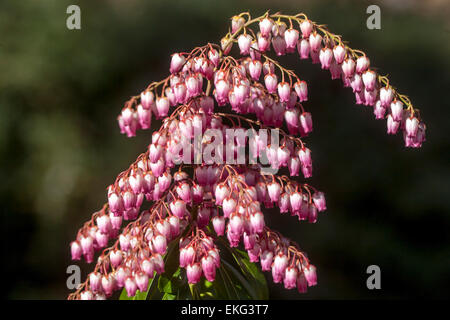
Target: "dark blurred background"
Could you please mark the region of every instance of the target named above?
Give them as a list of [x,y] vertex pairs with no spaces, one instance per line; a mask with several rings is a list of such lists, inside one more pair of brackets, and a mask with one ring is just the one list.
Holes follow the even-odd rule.
[[[313,152],[315,174],[310,183],[327,194],[328,211],[320,216],[317,224],[297,223],[293,217],[270,214],[268,223],[298,242],[318,268],[319,285],[304,295],[285,290],[268,279],[273,299],[449,298],[450,280],[450,210],[449,125],[450,107],[448,93],[450,86],[450,5],[448,1],[326,1],[210,0],[150,1],[120,0],[96,1],[56,0],[30,1],[2,0],[0,4],[0,195],[2,246],[2,297],[10,299],[65,299],[69,292],[66,287],[66,268],[69,264],[69,244],[84,221],[104,203],[107,185],[149,144],[150,132],[140,132],[134,140],[119,134],[116,118],[125,100],[141,91],[151,82],[167,75],[170,54],[210,42],[218,42],[228,29],[230,16],[248,10],[256,17],[268,9],[290,14],[305,12],[314,21],[328,25],[332,32],[342,35],[352,47],[364,50],[381,73],[389,75],[392,84],[409,96],[427,123],[427,141],[420,150],[405,149],[401,135],[387,136],[385,121],[376,121],[370,108],[355,105],[351,90],[341,88],[341,83],[330,79],[329,73],[294,56],[281,60],[309,83],[311,100],[304,106],[313,112],[314,132],[307,140]],[[66,27],[66,7],[77,3],[81,8],[81,30],[70,31]],[[381,9],[381,30],[368,30],[366,9],[369,4],[378,4]],[[381,290],[368,290],[366,268],[373,263],[381,268]]]

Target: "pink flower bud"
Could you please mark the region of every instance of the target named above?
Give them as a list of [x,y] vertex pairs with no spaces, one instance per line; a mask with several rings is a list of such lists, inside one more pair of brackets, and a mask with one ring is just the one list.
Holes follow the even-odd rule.
[[305,276],[303,272],[300,272],[297,278],[297,288],[299,293],[305,293],[307,292],[307,288],[308,284]]
[[123,124],[126,126],[131,126],[134,119],[134,114],[133,109],[127,107],[123,109],[122,108],[121,117],[122,115]]
[[168,221],[170,225],[171,237],[172,239],[176,237],[180,234],[180,220],[179,218],[175,216],[172,216],[168,218]]
[[166,220],[159,220],[155,225],[155,230],[165,238],[170,238],[171,232],[171,227],[170,223]]
[[365,100],[364,104],[368,106],[373,106],[375,105],[378,94],[378,90],[376,89],[369,91],[368,90],[366,87],[364,90],[364,100]]
[[103,233],[99,230],[97,230],[95,234],[95,241],[98,246],[98,247],[102,248],[107,246],[109,238],[108,235]]
[[356,72],[360,74],[364,72],[369,68],[370,64],[370,60],[366,56],[362,56],[358,58],[356,62]]
[[345,47],[340,44],[333,48],[333,52],[334,58],[338,64],[339,64],[343,63],[346,53]]
[[263,213],[258,211],[250,215],[250,224],[253,232],[256,233],[261,233],[263,230],[265,225]]
[[218,236],[222,236],[224,235],[225,227],[225,218],[221,216],[215,216],[212,220],[212,222],[214,230]]
[[217,50],[213,49],[210,49],[208,52],[208,56],[209,60],[213,63],[213,65],[217,67],[220,59],[220,56]]
[[318,215],[317,209],[315,205],[310,204],[308,207],[308,221],[311,223],[316,223]]
[[309,167],[307,166],[312,166],[311,152],[309,148],[303,147],[304,148],[300,149],[298,153],[300,161],[301,161],[302,165],[302,166]]
[[280,82],[277,87],[278,89],[278,94],[281,102],[285,102],[289,101],[290,97],[290,87],[288,83],[286,82]]
[[104,293],[108,296],[110,296],[112,293],[115,287],[115,281],[114,277],[108,275],[104,275],[102,278],[101,283],[102,281],[102,286]]
[[250,50],[252,39],[251,35],[247,34],[241,34],[238,38],[238,45],[240,50],[240,54],[243,55],[248,55],[250,52]]
[[191,189],[188,183],[184,182],[182,182],[176,187],[176,191],[181,200],[185,201],[186,203],[190,203],[192,198],[191,191]]
[[80,297],[81,300],[94,300],[94,294],[92,293],[93,292],[88,290],[86,291],[81,292]]
[[116,215],[120,215],[123,212],[124,208],[123,204],[123,200],[121,196],[115,192],[113,192],[108,195],[108,202],[110,210]]
[[303,112],[300,116],[300,125],[303,130],[305,134],[312,132],[313,128],[312,119],[311,114],[308,112]]
[[377,120],[378,119],[384,119],[385,114],[386,110],[382,105],[380,100],[377,100],[374,107],[374,114]]
[[285,54],[286,52],[286,43],[284,37],[280,36],[276,36],[272,38],[272,45],[277,56],[280,56]]
[[316,267],[313,265],[309,265],[309,267],[308,268],[304,268],[304,273],[308,286],[314,286],[317,284],[317,280]]
[[333,59],[333,51],[329,48],[325,47],[320,50],[319,59],[321,64],[321,68],[324,69],[329,69],[332,61]]
[[303,38],[308,38],[310,35],[312,31],[313,26],[310,20],[306,19],[301,22],[300,27],[301,33],[302,31]]
[[363,89],[363,84],[361,76],[358,74],[354,74],[350,79],[350,84],[352,88],[354,93],[361,92]]
[[326,202],[325,197],[323,192],[315,192],[312,197],[314,203],[318,211],[325,211],[326,209]]
[[262,271],[267,271],[271,270],[272,266],[273,258],[273,253],[270,251],[266,250],[262,252],[260,257],[261,267]]
[[199,73],[188,76],[186,79],[186,81],[187,93],[188,97],[194,97],[198,95],[202,92],[202,88],[203,80],[202,76]]
[[170,105],[168,98],[163,96],[156,99],[156,107],[154,111],[155,115],[157,119],[160,119],[167,116]]
[[151,122],[152,113],[150,109],[145,109],[140,103],[137,108],[137,112],[139,124],[142,129],[146,129],[150,128]]
[[254,263],[259,261],[260,249],[260,247],[258,243],[255,243],[252,249],[251,249],[247,251],[248,253],[250,262]]
[[163,258],[162,257],[160,254],[157,253],[152,255],[151,260],[153,262],[155,269],[155,270],[158,274],[162,274],[164,271],[164,267],[165,267]]
[[261,74],[262,68],[262,63],[258,60],[251,60],[249,64],[249,73],[252,79],[256,81],[259,80]]
[[91,290],[95,292],[101,290],[101,279],[102,277],[100,273],[98,272],[91,272],[89,276],[89,283]]
[[258,33],[257,38],[258,38],[257,41],[258,47],[261,52],[265,52],[270,49],[271,40],[270,36],[264,36],[260,33]]
[[298,212],[301,208],[302,204],[302,196],[298,191],[291,193],[289,200],[290,200],[290,206],[293,213],[294,213]]
[[260,32],[263,37],[268,37],[270,36],[273,25],[273,21],[269,18],[264,18],[259,22]]
[[170,65],[170,73],[176,73],[180,71],[184,64],[186,60],[185,61],[185,57],[178,53],[176,53],[172,55],[172,57]]
[[233,16],[231,20],[232,29],[231,27],[231,33],[233,33],[237,32],[240,28],[244,26],[245,22],[245,20],[243,17],[237,16]]
[[277,82],[278,84],[277,76],[273,73],[269,73],[264,77],[265,85],[269,93],[275,93],[277,88]]
[[189,246],[191,247],[183,248],[180,251],[180,266],[183,267],[184,267],[192,263],[195,255],[195,251],[193,247]]
[[398,100],[394,100],[391,104],[390,107],[393,120],[398,122],[402,121],[403,109],[403,104],[402,102]]
[[227,37],[222,38],[220,44],[221,44],[221,48],[224,54],[227,55],[230,51],[233,45],[233,43],[234,42],[230,41],[229,37],[225,36]]
[[250,52],[250,56],[252,60],[259,60],[261,59],[261,55],[259,47],[257,41],[253,40],[251,46]]
[[224,105],[227,103],[228,103],[228,97],[230,89],[228,82],[222,79],[223,80],[218,80],[217,85],[216,83],[215,96],[217,101],[219,105],[219,106]]
[[[312,52],[319,52],[321,48],[322,40],[322,36],[319,34],[315,32],[309,35],[310,53],[312,56]],[[305,35],[304,38],[306,38]]]
[[408,137],[415,137],[417,134],[419,126],[419,122],[417,118],[410,116],[412,117],[408,117],[405,122],[405,130]]
[[82,253],[82,249],[80,245],[77,241],[73,241],[71,244],[71,256],[72,260],[80,260]]
[[329,69],[330,71],[332,80],[336,79],[340,79],[341,78],[341,74],[342,70],[341,65],[336,63],[336,61],[332,61],[332,62]]
[[185,84],[186,83],[177,83],[174,88],[174,92],[175,98],[177,103],[183,103],[186,101],[187,93],[187,88]]
[[130,247],[130,236],[128,235],[126,236],[122,234],[119,236],[119,240],[120,248],[124,251],[128,251]]
[[212,256],[208,255],[209,256],[204,256],[201,261],[203,273],[204,274],[206,279],[211,282],[215,280],[216,271],[216,267],[214,258]]
[[153,278],[154,269],[154,265],[152,261],[148,259],[143,259],[141,263],[141,269],[146,273],[148,277]]
[[342,64],[342,70],[346,78],[350,78],[354,75],[355,67],[356,64],[352,58],[348,58],[344,60]]
[[381,107],[382,105],[385,109],[386,108],[390,106],[394,96],[394,92],[393,92],[392,88],[388,87],[382,87],[380,90],[380,95]]
[[364,87],[361,91],[355,93],[355,103],[358,105],[366,104],[365,97],[365,93],[366,91]]
[[299,38],[299,31],[292,28],[291,28],[287,30],[286,29],[284,36],[285,41],[286,45],[286,51],[290,53],[294,52],[297,46],[297,45]]
[[203,201],[204,191],[203,187],[200,185],[195,184],[192,188],[192,192],[193,202],[199,204],[197,203],[201,203]]
[[291,135],[295,135],[298,133],[299,123],[299,119],[298,110],[296,109],[289,109],[284,112],[284,119],[285,119],[288,130]]
[[292,289],[296,287],[297,283],[297,273],[298,275],[297,268],[295,267],[287,267],[285,271],[284,281],[284,285],[286,289]]
[[288,260],[286,256],[280,252],[280,253],[275,256],[272,267],[272,274],[274,282],[277,283],[281,282],[284,277],[286,268],[288,264]]
[[97,225],[100,231],[106,234],[110,232],[112,228],[110,217],[107,215],[102,215],[98,217],[97,216],[96,221]]
[[244,230],[244,222],[240,215],[235,214],[233,215],[232,215],[229,222],[230,230],[233,233],[239,236],[239,238],[242,234]]
[[297,176],[299,175],[300,167],[301,167],[299,158],[296,156],[291,156],[288,162],[288,166],[289,170],[291,176]]
[[267,185],[268,194],[271,201],[274,202],[278,202],[280,196],[281,188],[280,184],[274,181]]
[[172,181],[172,177],[169,172],[165,172],[160,176],[158,178],[158,183],[160,190],[160,192],[164,192],[165,191],[170,187]]
[[362,74],[362,78],[364,85],[368,92],[369,91],[373,91],[375,88],[376,84],[377,76],[375,72],[371,70],[367,70]]
[[244,232],[243,238],[244,242],[244,246],[246,250],[250,250],[254,248],[256,240],[256,238],[255,234],[247,234],[247,232]]
[[[130,276],[130,272],[128,268],[120,267],[116,270],[115,275],[116,282],[118,287],[123,287],[125,283],[125,280]],[[102,280],[102,285],[103,283],[103,278]],[[105,281],[106,283],[106,280]]]
[[87,256],[93,253],[93,238],[90,236],[84,237],[86,236],[81,236],[81,238],[80,242],[83,255]]
[[137,286],[136,283],[132,277],[128,277],[125,282],[125,288],[127,292],[128,297],[136,296],[135,295],[137,290]]
[[308,99],[308,91],[307,84],[305,81],[301,80],[302,81],[297,81],[294,85],[294,89],[299,98],[300,103],[301,102],[309,100]]
[[285,213],[289,211],[290,207],[290,198],[288,194],[286,193],[282,193],[280,196],[278,203],[279,209],[280,209],[280,213]]
[[271,74],[275,72],[275,66],[271,61],[267,61],[263,63],[263,69],[264,75]]
[[229,217],[231,213],[235,212],[237,204],[235,200],[234,199],[230,197],[226,197],[223,201],[222,207],[224,214],[225,217]]
[[163,254],[165,254],[167,247],[167,241],[165,237],[161,235],[158,235],[152,239],[152,243],[155,251],[156,252],[162,255]]
[[286,146],[282,146],[278,148],[277,153],[277,159],[280,166],[287,166],[290,158],[290,150]]
[[135,281],[138,288],[141,292],[146,292],[148,288],[149,280],[149,279],[148,275],[142,272],[140,272],[135,275]]
[[121,250],[112,250],[110,254],[110,259],[111,265],[115,268],[117,268],[122,262],[123,258],[123,254]]
[[222,184],[218,184],[215,189],[215,201],[217,205],[221,205],[226,196],[230,193],[230,191],[226,185]]
[[175,106],[177,104],[176,97],[174,93],[174,91],[171,87],[167,87],[164,92],[166,97],[168,98],[169,103],[169,107],[171,106]]
[[143,191],[146,193],[150,193],[154,188],[155,182],[155,178],[153,174],[149,172],[144,175]]
[[123,197],[124,209],[127,210],[134,208],[136,205],[136,195],[130,191],[125,191],[127,192],[123,193]]
[[302,39],[297,45],[297,50],[301,59],[306,59],[309,57],[310,47],[309,41],[306,39]]
[[193,263],[195,264],[189,264],[186,268],[188,281],[191,285],[192,284],[198,283],[202,274],[202,268],[201,268],[199,263]]

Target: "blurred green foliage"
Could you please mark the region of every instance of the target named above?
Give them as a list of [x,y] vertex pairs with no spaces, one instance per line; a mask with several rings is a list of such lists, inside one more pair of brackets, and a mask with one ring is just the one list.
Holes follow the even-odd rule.
[[[450,277],[450,183],[448,123],[450,112],[447,91],[450,87],[450,41],[447,17],[437,12],[425,15],[411,8],[394,10],[380,3],[382,14],[382,30],[368,30],[365,26],[367,1],[203,1],[199,0],[161,1],[111,0],[107,1],[25,0],[2,0],[0,4],[0,176],[1,224],[4,280],[1,291],[5,298],[41,298],[64,299],[69,292],[66,287],[66,267],[70,264],[68,247],[82,223],[105,202],[106,187],[148,144],[151,132],[143,132],[131,140],[120,134],[116,124],[116,116],[125,100],[168,73],[169,54],[218,40],[227,32],[231,15],[248,10],[255,16],[269,9],[293,14],[302,11],[315,21],[328,24],[331,31],[342,35],[353,47],[364,49],[381,73],[388,73],[393,84],[419,107],[428,126],[427,141],[421,150],[405,150],[401,136],[386,136],[384,121],[375,121],[370,108],[355,106],[352,91],[343,89],[339,81],[332,81],[327,72],[294,56],[283,58],[283,62],[310,83],[310,101],[304,106],[313,112],[315,131],[308,140],[315,162],[312,184],[327,194],[328,208],[315,225],[294,222],[293,218],[270,212],[267,223],[297,241],[318,268],[319,285],[306,295],[284,290],[268,277],[271,298],[313,299],[449,297]],[[374,292],[366,288],[366,267],[372,264],[380,265],[382,273],[382,290]],[[78,4],[81,8],[82,29],[71,31],[66,28],[66,9],[69,4]]]

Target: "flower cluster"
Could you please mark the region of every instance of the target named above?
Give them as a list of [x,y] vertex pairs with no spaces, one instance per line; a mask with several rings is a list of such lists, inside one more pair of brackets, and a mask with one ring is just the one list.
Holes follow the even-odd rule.
[[[303,292],[317,283],[316,269],[296,244],[266,226],[263,208],[279,207],[280,213],[289,213],[300,220],[315,223],[319,213],[327,209],[324,194],[308,184],[291,180],[289,176],[263,171],[263,164],[250,161],[265,156],[269,167],[277,170],[286,167],[291,177],[297,177],[301,171],[305,179],[312,176],[311,151],[303,141],[313,130],[312,113],[305,111],[303,104],[308,101],[308,87],[306,82],[267,55],[272,47],[277,56],[297,52],[301,59],[311,58],[313,62],[330,71],[333,79],[342,79],[344,86],[353,88],[357,103],[372,106],[377,119],[385,118],[387,112],[388,133],[395,133],[402,128],[407,147],[419,147],[425,139],[425,126],[407,97],[398,93],[385,77],[376,74],[365,54],[344,44],[340,38],[308,19],[305,15],[287,16],[267,13],[253,20],[247,12],[232,18],[231,31],[221,41],[221,45],[208,44],[186,53],[173,53],[170,63],[170,75],[161,81],[151,83],[143,92],[127,101],[118,118],[120,130],[129,137],[135,136],[138,129],[151,129],[153,118],[161,121],[160,129],[153,132],[149,146],[107,189],[107,203],[86,222],[71,245],[72,259],[93,262],[96,250],[100,252],[95,267],[86,280],[69,298],[74,299],[101,299],[109,297],[117,290],[124,288],[129,296],[148,289],[149,279],[165,271],[165,258],[171,245],[179,251],[179,266],[185,270],[187,281],[191,284],[198,283],[203,275],[208,281],[214,281],[221,262],[217,239],[224,236],[230,249],[243,244],[251,262],[260,262],[262,271],[271,271],[274,282],[284,284],[285,288]],[[280,141],[268,143],[261,130],[274,127],[281,136]],[[229,54],[235,42],[238,46],[241,57],[236,58]],[[251,132],[251,137],[231,135],[230,130]],[[210,151],[207,158],[192,151],[197,148]],[[249,27],[257,22],[260,26],[256,33]],[[235,160],[243,156],[244,163]],[[292,25],[297,22],[299,31]]]

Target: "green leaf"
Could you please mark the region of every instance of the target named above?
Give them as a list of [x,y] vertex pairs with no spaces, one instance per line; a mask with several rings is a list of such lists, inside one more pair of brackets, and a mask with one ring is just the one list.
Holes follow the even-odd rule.
[[165,293],[162,298],[162,300],[174,300],[176,299],[176,295],[168,293]]
[[269,292],[266,279],[263,273],[255,263],[250,262],[247,252],[237,249],[231,250],[234,251],[233,255],[236,260],[249,283],[254,290],[256,294],[254,298],[261,300],[265,300],[269,299]]
[[167,278],[168,277],[161,275],[158,282],[158,289],[161,291],[159,292],[170,293],[174,293],[174,290],[171,279]]

